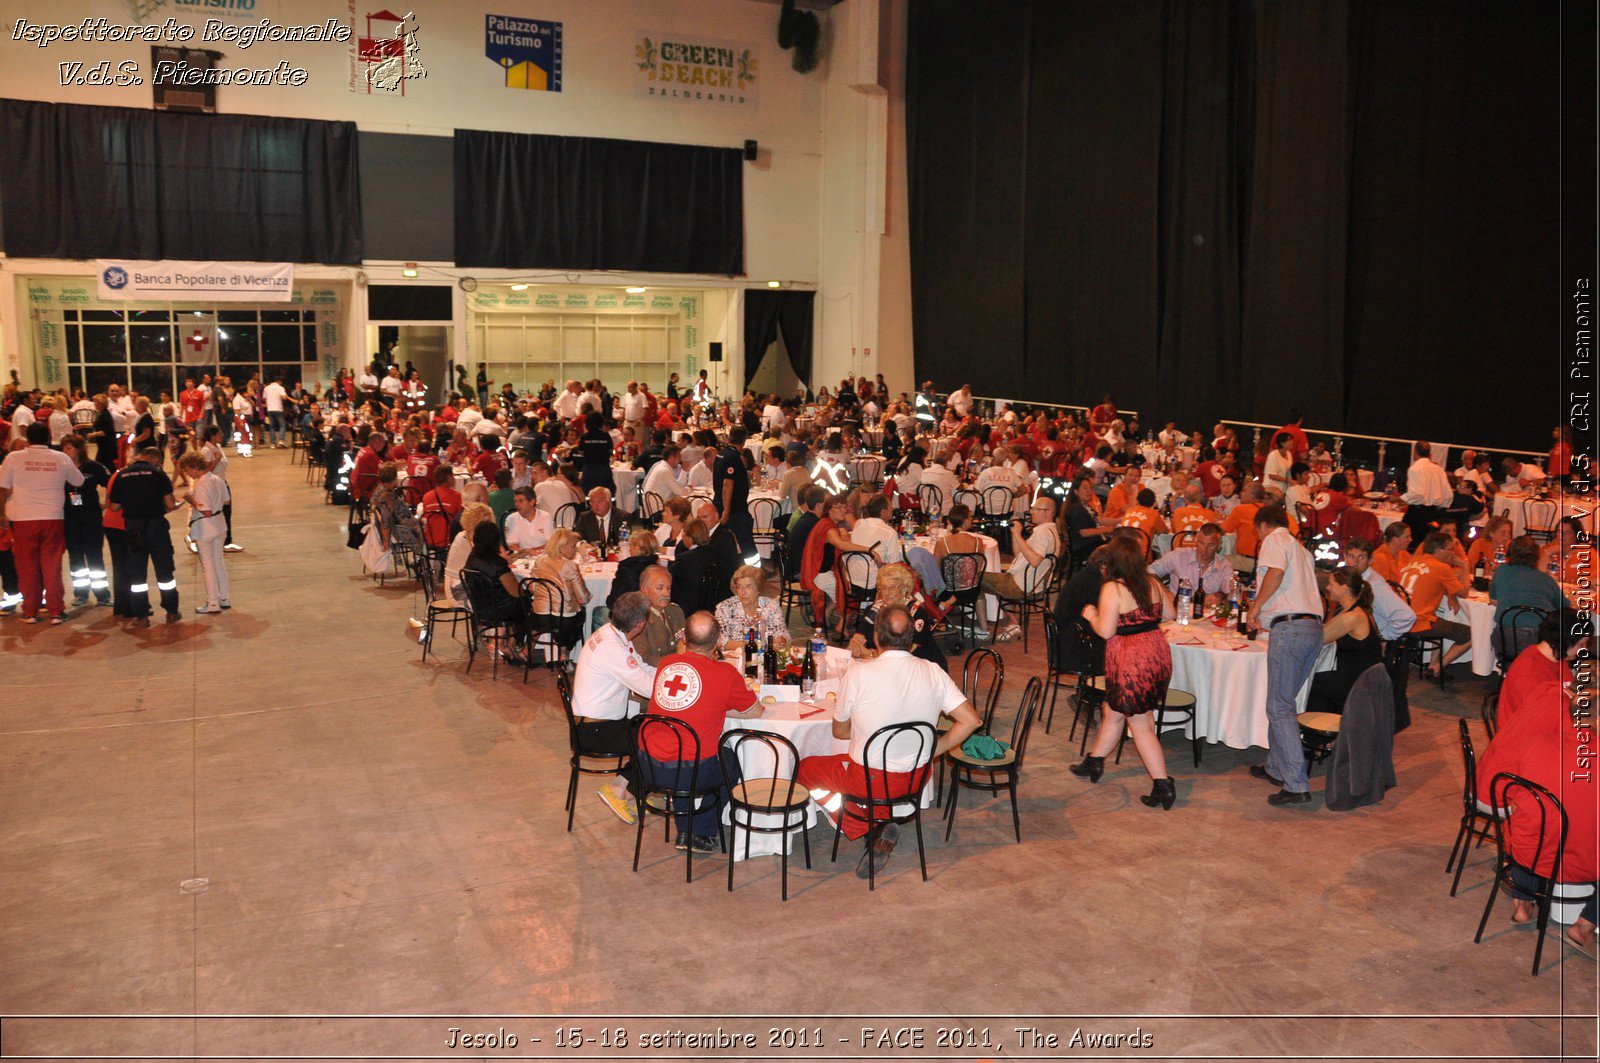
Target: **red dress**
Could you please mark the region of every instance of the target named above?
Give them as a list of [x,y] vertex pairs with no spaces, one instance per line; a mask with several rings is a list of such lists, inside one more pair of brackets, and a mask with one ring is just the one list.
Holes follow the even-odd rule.
[[1107,642],[1105,654],[1105,675],[1108,707],[1126,717],[1150,712],[1162,705],[1172,673],[1171,649],[1160,629],[1161,604],[1158,600],[1149,606],[1119,615],[1116,634]]

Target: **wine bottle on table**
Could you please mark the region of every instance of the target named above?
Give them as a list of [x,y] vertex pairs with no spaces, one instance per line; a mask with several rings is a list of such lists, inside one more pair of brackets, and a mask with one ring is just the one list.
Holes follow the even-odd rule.
[[776,684],[779,680],[779,669],[773,634],[768,633],[763,656],[763,669],[766,682]]

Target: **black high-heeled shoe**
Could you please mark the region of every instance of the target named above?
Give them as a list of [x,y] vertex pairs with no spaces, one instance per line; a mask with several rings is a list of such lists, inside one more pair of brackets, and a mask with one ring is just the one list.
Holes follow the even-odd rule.
[[1086,778],[1092,783],[1097,783],[1103,775],[1105,758],[1097,756],[1085,756],[1081,762],[1068,768],[1071,773],[1081,778]]
[[1166,810],[1170,810],[1175,802],[1176,796],[1175,781],[1170,777],[1153,780],[1153,785],[1151,793],[1140,797],[1141,802],[1150,807],[1160,807]]

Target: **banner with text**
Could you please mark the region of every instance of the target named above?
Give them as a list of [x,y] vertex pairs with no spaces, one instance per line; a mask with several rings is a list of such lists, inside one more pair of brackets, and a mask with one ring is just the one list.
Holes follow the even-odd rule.
[[485,56],[503,70],[505,87],[537,91],[560,92],[562,88],[563,64],[562,23],[521,17],[490,14],[485,17]]
[[696,36],[641,31],[635,34],[635,96],[643,98],[713,105],[755,111],[759,106],[759,55],[756,46]]
[[167,260],[159,261],[127,261],[97,260],[98,294],[102,300],[142,300],[228,302],[289,302],[293,288],[293,266],[288,263],[241,263]]

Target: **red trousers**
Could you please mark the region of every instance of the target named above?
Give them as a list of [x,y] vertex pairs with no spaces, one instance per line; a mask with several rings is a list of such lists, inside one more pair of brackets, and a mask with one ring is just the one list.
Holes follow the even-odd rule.
[[64,520],[12,521],[14,559],[21,593],[23,597],[21,616],[28,617],[34,616],[42,605],[52,616],[65,611],[61,562],[65,551]]
[[[847,755],[828,755],[803,758],[797,768],[795,778],[799,784],[812,792],[814,799],[826,806],[835,794],[848,794],[864,797],[868,796],[866,770]],[[889,773],[873,772],[871,797],[875,799],[908,796],[916,773]],[[868,828],[867,807],[848,801],[839,812],[842,833],[847,839],[858,840],[866,834]],[[889,809],[885,806],[873,806],[872,819],[886,819]],[[817,796],[825,790],[826,796]]]

